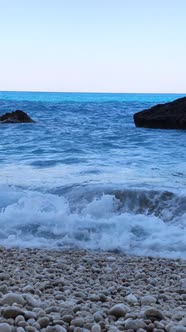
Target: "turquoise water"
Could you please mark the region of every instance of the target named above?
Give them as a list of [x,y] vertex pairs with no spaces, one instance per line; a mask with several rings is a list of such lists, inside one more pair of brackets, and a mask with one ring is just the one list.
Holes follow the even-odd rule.
[[50,92],[13,92],[0,91],[0,100],[20,101],[43,102],[59,103],[64,102],[123,102],[139,102],[161,103],[174,100],[174,99],[179,98],[186,95],[180,94],[154,94],[150,93],[148,94],[128,93],[130,94],[122,93],[72,93]]
[[132,254],[186,258],[186,237],[184,232],[186,223],[186,178],[185,131],[135,128],[133,121],[133,114],[158,103],[163,103],[184,96],[173,94],[128,94],[66,93],[14,92],[0,92],[0,114],[17,109],[25,110],[36,122],[35,124],[1,124],[0,164],[1,162],[0,191],[0,244],[9,246],[50,247],[76,247],[109,250],[117,249]]

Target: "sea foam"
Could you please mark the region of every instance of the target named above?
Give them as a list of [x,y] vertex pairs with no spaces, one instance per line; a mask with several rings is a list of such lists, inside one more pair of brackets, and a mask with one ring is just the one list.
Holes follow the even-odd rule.
[[[84,188],[84,195],[76,203],[72,203],[68,197],[7,186],[3,186],[2,190],[4,199],[1,199],[0,226],[0,244],[5,246],[51,248],[65,248],[70,247],[88,249],[115,250],[119,250],[127,254],[140,255],[156,256],[178,258],[186,258],[186,245],[184,229],[186,225],[186,214],[183,213],[178,220],[177,216],[172,216],[169,221],[164,220],[156,215],[152,210],[150,214],[147,207],[143,207],[143,213],[139,213],[140,208],[136,206],[136,212],[133,208],[130,212],[127,200],[122,198],[122,209],[121,206],[121,201],[118,194],[100,193],[94,193],[86,198],[86,188]],[[174,204],[175,199],[181,203],[185,197],[180,197],[173,195],[169,205]],[[161,191],[158,198],[162,199]],[[152,198],[152,191],[148,195]],[[136,205],[141,204],[139,199]],[[137,196],[140,197],[140,191]]]

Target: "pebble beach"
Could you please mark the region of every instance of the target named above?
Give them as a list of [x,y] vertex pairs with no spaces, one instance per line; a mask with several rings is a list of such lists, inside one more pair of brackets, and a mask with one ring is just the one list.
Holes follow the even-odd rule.
[[116,331],[182,332],[186,332],[186,261],[179,259],[175,260],[159,258],[126,256],[120,253],[96,251],[74,250],[15,249],[7,249],[0,247],[0,332],[35,332],[39,331],[48,332],[87,332]]

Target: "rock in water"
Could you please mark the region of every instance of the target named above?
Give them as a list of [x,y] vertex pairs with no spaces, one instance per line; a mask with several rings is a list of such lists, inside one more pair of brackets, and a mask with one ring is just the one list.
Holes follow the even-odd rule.
[[32,123],[36,122],[32,120],[26,113],[21,110],[16,110],[15,112],[7,113],[1,116],[0,117],[0,123]]
[[159,104],[151,108],[134,114],[134,122],[137,127],[153,128],[166,129],[186,129],[186,97],[181,98],[175,100],[175,101],[163,104]]

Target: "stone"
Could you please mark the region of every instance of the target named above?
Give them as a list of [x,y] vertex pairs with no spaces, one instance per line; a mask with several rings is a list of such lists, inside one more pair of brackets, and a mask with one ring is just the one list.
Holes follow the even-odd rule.
[[0,323],[0,332],[9,332],[13,331],[11,330],[11,326],[9,324],[5,323]]
[[15,319],[16,317],[20,315],[24,315],[24,313],[22,309],[16,306],[9,306],[7,307],[3,307],[1,311],[2,316],[7,319],[11,318]]
[[137,127],[153,128],[166,129],[186,129],[186,97],[184,97],[174,100],[174,101],[163,104],[159,104],[154,106],[150,108],[134,114],[134,122]]
[[62,315],[62,320],[65,322],[70,323],[72,321],[73,317],[72,315],[64,315],[63,317]]
[[136,331],[140,328],[146,329],[147,327],[147,326],[142,320],[138,319],[134,320],[133,319],[129,319],[125,321],[125,327],[127,330],[131,329],[135,331]]
[[35,327],[31,326],[27,326],[26,328],[25,326],[25,330],[28,332],[37,332],[37,329]]
[[16,110],[16,111],[9,113],[3,114],[5,115],[0,116],[0,123],[32,123],[36,122],[32,120],[26,113],[21,110]]
[[59,325],[55,325],[53,326],[49,326],[46,328],[46,332],[66,332],[67,331],[66,328]]
[[121,303],[119,304],[117,304],[112,307],[109,312],[109,314],[114,316],[118,318],[120,317],[124,317],[129,310],[129,308],[125,305]]
[[24,298],[29,306],[34,307],[40,307],[40,301],[36,300],[31,294],[26,294],[25,293]]
[[31,311],[27,311],[24,313],[24,317],[28,320],[29,319],[35,319],[36,321],[37,317],[37,316],[35,312]]
[[22,305],[26,304],[25,303],[25,301],[22,295],[14,293],[6,293],[8,294],[4,295],[0,302],[2,305],[6,304],[11,305],[15,303]]
[[135,304],[138,302],[138,299],[136,298],[137,297],[132,294],[129,294],[126,298],[128,304],[134,305]]
[[83,329],[80,327],[75,327],[74,330],[74,332],[83,332]]
[[186,327],[185,327],[181,325],[176,325],[178,326],[174,326],[170,328],[170,332],[186,332]]
[[91,329],[92,332],[101,332],[101,328],[99,324],[93,324],[92,328]]
[[33,286],[29,285],[26,286],[22,288],[24,289],[22,289],[24,293],[34,293],[35,290],[34,290]]
[[6,294],[7,292],[8,294],[8,288],[6,284],[2,284],[1,286],[0,284],[0,293]]
[[141,299],[141,305],[150,305],[156,303],[156,298],[155,297],[150,295],[145,295],[147,296],[143,296]]
[[96,312],[94,315],[94,319],[96,323],[97,321],[97,323],[101,321],[103,318],[102,314],[100,313],[102,312]]
[[150,309],[146,309],[144,312],[144,315],[149,319],[152,321],[154,321],[164,319],[164,317],[163,313],[159,310],[155,308],[148,308]]
[[51,306],[49,307],[44,311],[48,314],[50,314],[52,312],[58,312],[58,308],[55,306]]
[[47,317],[42,317],[37,320],[37,321],[39,324],[41,328],[45,328],[49,325],[50,321],[51,320]]
[[21,321],[25,321],[25,320],[24,316],[20,315],[16,317],[15,320],[15,325],[19,323]]
[[184,318],[180,321],[180,324],[186,327],[186,317]]
[[71,321],[71,325],[74,325],[76,327],[83,327],[84,323],[84,322],[83,318],[76,318]]
[[17,332],[25,332],[25,329],[22,327],[17,327]]

